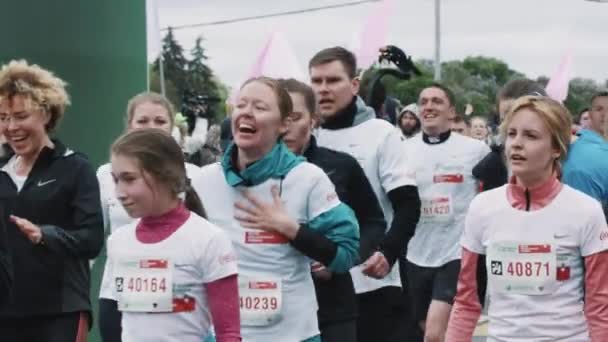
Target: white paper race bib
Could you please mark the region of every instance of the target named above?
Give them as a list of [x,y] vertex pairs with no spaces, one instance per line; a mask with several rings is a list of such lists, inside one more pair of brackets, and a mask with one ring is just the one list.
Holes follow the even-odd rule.
[[486,265],[488,272],[488,277],[491,288],[496,291],[503,293],[509,293],[531,295],[542,295],[551,293],[555,290],[556,278],[556,249],[555,245],[547,244],[531,244],[527,242],[498,242],[491,245],[487,250]]
[[452,200],[450,195],[437,195],[431,197],[421,198],[421,221],[425,222],[444,223],[449,222],[451,218],[453,210],[452,204]]
[[118,303],[118,307],[119,311],[136,312],[173,312],[173,264],[167,259],[137,258],[117,260],[114,265],[114,293]]
[[281,280],[276,278],[260,276],[261,277],[250,277],[238,274],[241,323],[246,326],[266,326],[275,324],[281,320],[282,294],[282,287]]

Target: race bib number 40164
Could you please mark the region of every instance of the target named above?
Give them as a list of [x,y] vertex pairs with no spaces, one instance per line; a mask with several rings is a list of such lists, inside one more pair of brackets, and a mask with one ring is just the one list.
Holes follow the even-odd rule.
[[132,259],[118,260],[114,265],[114,293],[118,302],[118,308],[121,311],[134,312],[172,312],[173,308],[172,298],[173,296],[173,264],[167,259],[156,259],[134,258]]
[[551,293],[555,289],[556,275],[556,255],[555,246],[550,244],[535,244],[516,242],[498,242],[493,244],[488,248],[486,261],[489,281],[493,289],[502,293],[511,293],[531,295],[541,295]]

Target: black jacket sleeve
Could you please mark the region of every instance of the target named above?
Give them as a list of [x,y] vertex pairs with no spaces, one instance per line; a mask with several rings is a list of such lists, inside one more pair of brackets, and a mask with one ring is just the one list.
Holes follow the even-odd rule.
[[9,246],[4,219],[3,210],[4,209],[0,208],[0,278],[0,309],[8,299],[10,295],[11,291],[12,279],[12,265],[8,249]]
[[483,191],[490,190],[501,186],[507,183],[508,179],[508,172],[502,154],[502,147],[493,144],[491,152],[482,159],[472,170],[473,176],[477,179],[482,182]]
[[360,260],[365,261],[377,249],[385,234],[386,228],[386,221],[378,200],[369,181],[360,165],[353,159],[350,169],[350,181],[348,187],[350,192],[347,204],[353,209],[359,224],[360,234]]
[[40,225],[42,233],[42,242],[44,246],[54,252],[68,257],[92,259],[98,255],[103,245],[104,237],[104,227],[100,200],[99,185],[94,171],[88,161],[83,161],[80,165],[78,176],[74,181],[76,182],[74,195],[70,204],[73,209],[73,215],[72,226],[67,229],[53,225]]
[[390,200],[394,211],[393,221],[389,230],[385,235],[380,247],[380,251],[384,254],[391,267],[402,253],[406,253],[408,244],[415,232],[416,226],[420,217],[420,212],[421,202],[419,196],[417,186],[408,185],[392,189],[388,194]]
[[330,265],[336,256],[337,252],[337,247],[336,243],[332,241],[320,232],[316,230],[312,229],[305,225],[300,225],[300,228],[297,233],[295,238],[290,242],[294,248],[295,248],[303,254],[314,260],[319,262],[324,265]]

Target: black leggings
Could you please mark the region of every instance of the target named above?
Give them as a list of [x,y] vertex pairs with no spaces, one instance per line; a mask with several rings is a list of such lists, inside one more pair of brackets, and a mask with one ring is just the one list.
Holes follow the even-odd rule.
[[121,342],[121,322],[122,314],[117,308],[117,303],[115,300],[100,298],[99,303],[99,326],[101,337],[103,342]]
[[356,326],[356,319],[340,322],[336,322],[328,323],[320,327],[321,337],[322,342],[356,342],[357,329]]
[[88,324],[85,317],[86,315],[79,312],[50,315],[16,318],[0,318],[0,340],[3,342],[22,342],[26,341],[47,342],[82,342],[86,340]]

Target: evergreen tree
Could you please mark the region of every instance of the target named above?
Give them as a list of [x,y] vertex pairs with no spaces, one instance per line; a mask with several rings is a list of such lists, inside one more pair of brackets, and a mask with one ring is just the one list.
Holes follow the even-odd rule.
[[[174,36],[172,29],[170,27],[165,37],[163,38],[162,47],[163,67],[165,80],[170,81],[177,88],[177,93],[181,95],[187,87],[186,68],[188,62],[183,53],[183,49]],[[158,58],[153,67],[155,72],[159,72],[159,61]],[[175,105],[179,105],[179,103],[175,103]]]
[[205,51],[202,45],[202,37],[197,37],[194,48],[191,51],[192,59],[187,63],[188,77],[187,82],[190,89],[200,94],[217,97],[217,85],[214,83],[212,70],[205,64],[208,58],[205,54]]

